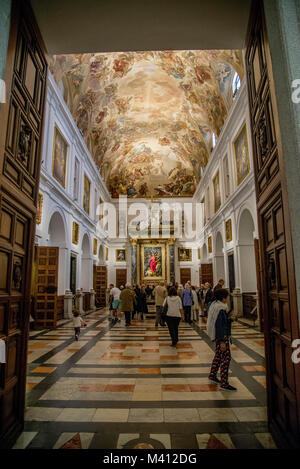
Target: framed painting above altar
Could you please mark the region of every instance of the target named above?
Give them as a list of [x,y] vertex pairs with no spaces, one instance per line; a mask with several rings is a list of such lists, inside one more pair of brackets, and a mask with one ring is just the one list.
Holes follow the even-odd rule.
[[157,280],[165,280],[166,276],[165,269],[165,244],[161,244],[141,244],[141,277],[142,281]]

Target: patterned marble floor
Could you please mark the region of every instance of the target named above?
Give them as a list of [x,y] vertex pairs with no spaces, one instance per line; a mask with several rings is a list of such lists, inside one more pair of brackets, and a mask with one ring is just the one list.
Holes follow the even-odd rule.
[[55,331],[33,331],[30,335],[28,357],[27,398],[26,402],[25,427],[14,448],[116,449],[142,447],[161,449],[227,449],[256,449],[276,447],[268,430],[267,424],[263,336],[257,330],[234,322],[230,381],[238,390],[232,393],[222,391],[207,379],[211,361],[214,353],[212,345],[205,331],[205,324],[201,322],[192,326],[182,323],[180,327],[179,342],[176,349],[171,347],[167,328],[154,328],[154,320],[134,321],[128,329],[123,322],[112,327],[107,318],[107,310],[100,310],[86,317],[88,325],[82,331],[79,342],[74,341],[72,323],[67,320]]

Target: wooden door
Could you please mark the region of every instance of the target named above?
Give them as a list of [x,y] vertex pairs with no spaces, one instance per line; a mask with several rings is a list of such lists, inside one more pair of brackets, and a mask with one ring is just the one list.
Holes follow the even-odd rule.
[[264,321],[262,304],[261,289],[261,277],[262,273],[261,268],[259,250],[259,241],[258,239],[254,239],[254,243],[255,261],[256,269],[257,291],[257,306],[259,313],[259,323],[260,331],[263,332],[264,330]]
[[58,285],[58,263],[59,247],[37,247],[36,258],[36,264],[37,266],[35,282],[36,286],[35,293],[35,327],[40,328],[57,328],[58,313],[61,309],[61,300],[58,301],[57,291]]
[[8,447],[23,428],[27,347],[29,324],[31,284],[31,275],[37,199],[39,183],[41,144],[47,73],[47,65],[44,54],[44,50],[32,11],[25,1],[13,1],[12,18],[6,65],[5,78],[7,90],[7,102],[0,105],[0,120],[1,124],[0,141],[0,311],[0,338],[6,342],[7,363],[0,365],[0,447]]
[[232,253],[228,255],[228,264],[229,282],[229,291],[232,292],[235,288],[235,271],[234,258],[234,254]]
[[76,292],[76,282],[77,264],[77,258],[76,256],[71,254],[70,261],[70,289],[74,295]]
[[94,285],[95,295],[96,307],[106,306],[106,300],[107,278],[107,267],[105,266],[94,266],[94,272],[93,270],[94,276]]
[[291,358],[293,350],[291,346],[293,340],[299,338],[299,329],[295,282],[294,265],[284,164],[284,152],[282,147],[272,72],[272,65],[264,19],[263,2],[253,1],[246,46],[246,66],[251,122],[256,192],[258,211],[259,235],[260,279],[266,354],[268,409],[269,421],[271,430],[277,440],[288,447],[300,447],[300,367],[292,362]]
[[127,269],[116,269],[116,286],[119,288],[122,284],[124,287],[127,281]]
[[191,281],[191,269],[189,268],[180,268],[180,282],[184,287],[187,282],[187,281]]
[[206,283],[206,282],[210,283],[213,288],[213,265],[211,264],[201,264],[199,273],[200,275],[200,285]]

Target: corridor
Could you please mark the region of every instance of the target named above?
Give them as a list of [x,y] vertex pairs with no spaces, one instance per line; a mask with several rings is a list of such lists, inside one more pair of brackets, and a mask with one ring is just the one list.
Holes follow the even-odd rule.
[[230,382],[238,388],[237,392],[221,392],[215,384],[209,382],[207,378],[213,354],[213,348],[202,324],[192,326],[182,323],[180,329],[180,339],[176,349],[171,347],[168,331],[164,328],[155,329],[153,319],[133,322],[131,328],[125,328],[124,321],[112,327],[107,318],[107,310],[103,309],[86,316],[87,327],[83,328],[78,342],[74,342],[72,322],[64,320],[57,330],[31,331],[28,354],[27,394],[24,431],[13,448],[115,449],[138,448],[194,449],[275,448],[274,443],[268,431],[267,422],[263,335],[251,328],[234,321]]

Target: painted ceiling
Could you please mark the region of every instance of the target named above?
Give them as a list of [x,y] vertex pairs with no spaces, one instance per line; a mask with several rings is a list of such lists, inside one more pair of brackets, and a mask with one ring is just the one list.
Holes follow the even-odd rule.
[[242,80],[244,74],[241,50],[216,51],[160,51],[66,55],[52,56],[50,67],[56,81],[64,86],[64,98],[113,197],[123,194],[133,197],[151,197],[192,196],[211,153],[213,132],[218,138],[232,104],[232,81],[236,71]]

